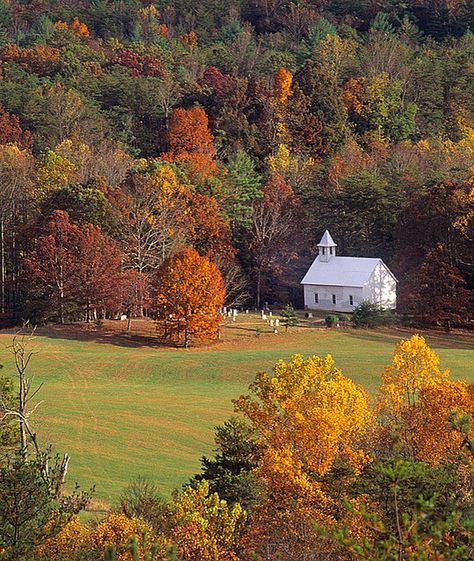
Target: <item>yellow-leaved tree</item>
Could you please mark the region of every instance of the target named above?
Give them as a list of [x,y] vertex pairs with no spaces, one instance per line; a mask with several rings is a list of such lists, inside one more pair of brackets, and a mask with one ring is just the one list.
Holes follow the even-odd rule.
[[407,340],[403,340],[397,345],[391,365],[386,367],[382,377],[379,393],[378,411],[381,423],[381,444],[392,448],[395,440],[401,448],[403,453],[414,459],[435,465],[461,452],[464,435],[453,426],[452,415],[474,415],[474,393],[471,387],[461,380],[449,380],[450,371],[439,369],[439,358],[421,335],[414,335]]
[[189,203],[189,190],[179,182],[175,172],[169,164],[160,165],[157,169],[151,169],[148,161],[142,161],[137,165],[137,169],[130,173],[124,185],[124,190],[126,198],[126,208],[124,212],[123,233],[125,241],[125,251],[127,259],[127,266],[142,272],[150,272],[158,268],[169,255],[174,252],[183,240]]
[[[251,395],[242,396],[235,401],[236,409],[245,415],[255,429],[258,440],[262,447],[262,456],[257,469],[257,479],[263,490],[263,497],[254,510],[252,524],[252,537],[254,545],[259,551],[269,547],[291,560],[301,559],[325,548],[323,541],[315,537],[314,522],[330,527],[336,520],[345,485],[354,479],[370,458],[366,451],[366,441],[371,432],[372,418],[365,391],[345,376],[335,366],[331,356],[305,359],[300,355],[294,355],[289,363],[278,361],[273,368],[273,373],[259,372],[250,387]],[[336,495],[332,490],[335,477],[338,481]]]
[[240,536],[247,516],[238,502],[230,508],[225,501],[220,499],[217,493],[209,494],[209,487],[207,481],[201,481],[194,487],[189,486],[180,494],[175,497],[174,503],[173,526],[171,539],[177,549],[178,557],[183,561],[238,561],[235,551],[238,547]]
[[430,348],[423,337],[419,335],[414,335],[409,339],[400,341],[396,348],[393,356],[392,365],[386,367],[382,375],[380,391],[383,406],[384,402],[395,411],[406,405],[413,405],[417,400],[422,388],[435,384],[447,379],[449,375],[449,370],[441,371],[439,367],[439,358]]
[[53,151],[48,149],[42,154],[37,167],[34,183],[35,199],[39,203],[52,192],[66,187],[72,182],[77,168],[68,159],[57,154]]
[[140,561],[144,560],[147,544],[153,543],[157,545],[162,555],[166,549],[166,540],[161,536],[155,536],[151,526],[142,519],[134,517],[130,518],[121,513],[110,513],[96,526],[92,528],[80,522],[78,517],[72,518],[55,537],[49,539],[37,549],[35,557],[36,561],[62,561],[66,559],[103,559],[106,550],[111,547],[116,554],[115,561],[132,561],[136,558],[132,556],[131,543],[134,537],[137,542],[137,554]]

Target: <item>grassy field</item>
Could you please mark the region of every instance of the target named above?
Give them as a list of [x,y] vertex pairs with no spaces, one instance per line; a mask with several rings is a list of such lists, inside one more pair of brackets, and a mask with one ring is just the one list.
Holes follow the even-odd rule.
[[[294,353],[326,355],[330,353],[346,374],[373,392],[377,386],[383,365],[388,363],[397,340],[410,334],[406,331],[327,330],[309,326],[300,327],[289,333],[264,333],[257,338],[254,329],[259,320],[250,316],[239,316],[238,322],[229,324],[224,328],[222,340],[214,345],[185,350],[159,347],[152,337],[153,329],[149,323],[138,324],[141,335],[130,337],[118,332],[123,326],[118,322],[106,324],[106,332],[83,327],[45,328],[38,330],[32,342],[36,352],[30,370],[35,376],[35,384],[45,383],[38,398],[44,400],[35,418],[43,442],[52,442],[58,451],[67,451],[71,456],[69,480],[88,488],[95,483],[97,497],[113,501],[131,478],[141,475],[154,479],[165,495],[199,469],[199,456],[211,453],[213,442],[213,427],[232,414],[232,399],[244,392],[257,370],[269,369],[278,358],[288,359]],[[427,335],[428,341],[440,356],[442,365],[451,368],[454,376],[469,380],[474,379],[474,341],[466,336],[445,336],[433,333]],[[8,349],[12,339],[12,332],[1,332],[0,337],[0,361],[4,366],[3,373],[11,374],[13,370],[12,354]]]

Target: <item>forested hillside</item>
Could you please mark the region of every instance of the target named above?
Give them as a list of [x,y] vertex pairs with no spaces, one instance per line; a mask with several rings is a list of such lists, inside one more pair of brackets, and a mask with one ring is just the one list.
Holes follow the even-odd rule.
[[407,3],[333,0],[290,2],[284,0],[159,2],[137,1],[5,1],[0,1],[0,39],[1,309],[4,319],[58,320],[81,319],[97,314],[131,313],[138,300],[143,304],[157,267],[179,250],[190,247],[217,264],[224,278],[228,304],[301,303],[299,281],[315,253],[315,245],[327,227],[337,238],[339,254],[382,257],[400,278],[400,309],[425,323],[468,322],[468,289],[473,287],[474,35],[472,2],[411,0]]

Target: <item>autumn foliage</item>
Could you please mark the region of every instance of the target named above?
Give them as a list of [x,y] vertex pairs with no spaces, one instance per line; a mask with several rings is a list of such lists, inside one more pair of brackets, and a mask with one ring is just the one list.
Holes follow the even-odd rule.
[[157,329],[160,336],[168,340],[187,347],[193,338],[200,340],[212,340],[217,338],[220,324],[222,320],[221,309],[224,303],[225,291],[221,274],[215,265],[206,257],[202,257],[195,251],[191,249],[185,249],[179,253],[166,259],[158,271],[155,283],[157,318]]
[[330,356],[305,358],[296,354],[288,364],[283,361],[276,362],[272,373],[259,372],[250,388],[251,394],[235,400],[236,409],[244,414],[256,431],[263,451],[257,470],[257,476],[268,498],[255,509],[251,538],[258,549],[264,549],[264,543],[270,542],[286,553],[285,558],[297,560],[313,551],[312,526],[315,521],[329,525],[335,523],[338,509],[337,503],[323,477],[335,466],[345,465],[351,474],[357,475],[371,459],[366,443],[366,438],[372,426],[373,421],[365,391],[343,375]]
[[8,143],[16,144],[22,148],[31,148],[31,134],[27,131],[23,131],[20,125],[19,119],[14,115],[9,114],[4,108],[0,106],[0,144],[10,144]]
[[232,260],[236,253],[232,243],[231,230],[229,224],[224,219],[222,215],[222,211],[214,198],[198,194],[190,194],[189,218],[190,222],[188,238],[195,250],[211,259],[219,257],[226,261]]
[[60,51],[53,47],[48,47],[41,44],[37,44],[31,47],[23,48],[13,44],[6,44],[0,48],[0,60],[6,62],[12,61],[24,68],[45,76],[52,74],[59,69],[60,62]]
[[178,109],[174,110],[171,116],[167,135],[169,146],[169,151],[162,157],[171,161],[182,161],[189,164],[191,172],[206,176],[215,174],[217,170],[216,164],[214,160],[215,150],[213,143],[213,137],[209,129],[208,118],[206,114],[202,108],[196,106],[191,109]]
[[401,341],[397,346],[393,358],[392,365],[386,368],[382,376],[382,383],[380,387],[378,410],[382,423],[382,435],[388,437],[392,426],[400,427],[400,438],[407,451],[414,459],[431,464],[439,464],[460,450],[462,438],[449,421],[452,413],[472,415],[474,411],[474,402],[468,386],[464,381],[454,381],[449,379],[450,371],[439,369],[439,358],[428,346],[424,338],[415,334],[409,339]]
[[[97,523],[83,523],[73,516],[35,548],[38,561],[62,561],[66,559],[103,559],[105,552],[114,552],[118,561],[166,560],[171,552],[183,561],[242,561],[262,557],[270,560],[297,561],[314,558],[369,560],[405,559],[436,561],[440,559],[467,559],[471,538],[465,518],[473,508],[469,482],[473,463],[473,428],[467,420],[474,415],[474,388],[463,382],[449,380],[449,371],[439,369],[439,359],[418,334],[397,344],[391,364],[384,369],[376,405],[371,407],[367,393],[339,370],[331,357],[294,355],[288,363],[280,359],[270,372],[258,372],[247,393],[233,402],[243,419],[235,419],[218,430],[219,451],[213,461],[203,458],[203,465],[207,466],[206,478],[197,476],[167,502],[153,494],[152,487],[135,485],[131,494],[122,497],[120,511],[110,512]],[[206,284],[201,273],[211,263],[188,249],[166,263],[169,278],[192,268],[198,284]],[[239,501],[239,494],[253,486],[253,498],[245,512]],[[231,493],[228,500],[222,500],[217,492],[210,492],[210,484]],[[425,505],[426,492],[432,499]],[[455,420],[463,418],[462,428]],[[443,512],[450,507],[455,514]]]
[[293,76],[290,72],[283,67],[280,67],[275,78],[275,83],[274,88],[275,92],[275,96],[279,103],[284,104],[288,98],[291,94],[291,88],[292,84]]
[[87,322],[91,319],[93,314],[102,313],[106,311],[118,311],[120,307],[119,273],[121,260],[121,254],[115,243],[102,234],[99,228],[90,224],[80,227],[70,222],[67,212],[55,211],[46,222],[31,251],[26,258],[24,263],[31,286],[32,293],[36,292],[36,299],[40,297],[52,317],[64,323],[67,317],[78,307],[84,311]]

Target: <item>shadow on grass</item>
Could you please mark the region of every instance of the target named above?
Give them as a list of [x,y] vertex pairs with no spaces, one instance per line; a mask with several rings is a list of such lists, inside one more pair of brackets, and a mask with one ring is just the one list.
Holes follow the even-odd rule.
[[36,330],[36,335],[43,337],[54,339],[63,339],[113,345],[129,348],[150,348],[171,349],[175,350],[181,348],[164,343],[158,337],[158,336],[146,333],[140,334],[133,331],[130,333],[105,327],[96,329],[92,325],[84,324],[67,324],[65,325],[51,325],[40,327]]
[[427,341],[428,345],[438,348],[469,350],[474,351],[474,338],[472,334],[467,332],[448,333],[432,330],[398,327],[389,329],[385,328],[381,329],[345,329],[344,332],[348,337],[362,341],[369,341],[388,344],[397,344],[399,340],[408,338],[415,334],[422,335]]

